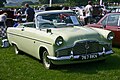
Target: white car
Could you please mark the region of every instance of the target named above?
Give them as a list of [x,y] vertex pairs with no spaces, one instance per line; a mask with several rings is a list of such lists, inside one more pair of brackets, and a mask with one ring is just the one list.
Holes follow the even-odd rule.
[[15,53],[17,54],[21,52],[19,51],[23,51],[33,56],[38,59],[42,60],[45,67],[45,68],[49,69],[53,67],[55,63],[57,65],[64,64],[68,64],[77,63],[94,61],[106,59],[105,58],[108,56],[113,53],[112,48],[112,39],[114,38],[114,34],[110,31],[96,28],[90,28],[85,26],[81,26],[79,25],[79,21],[77,20],[76,15],[73,11],[65,10],[60,10],[56,11],[48,11],[40,12],[35,15],[35,22],[26,23],[22,24],[17,27],[9,27],[7,30],[7,34],[9,42],[9,43],[15,47]]

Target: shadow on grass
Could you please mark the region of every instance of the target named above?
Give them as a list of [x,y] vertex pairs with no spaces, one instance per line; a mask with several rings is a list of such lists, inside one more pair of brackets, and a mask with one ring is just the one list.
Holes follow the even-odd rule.
[[[81,63],[76,64],[62,65],[57,65],[51,70],[55,70],[60,71],[64,73],[80,73],[91,74],[95,74],[99,72],[99,71],[103,71],[116,70],[120,70],[120,56],[118,54],[114,54],[110,56],[108,56],[108,59],[107,57],[105,61],[97,61],[93,62]],[[22,56],[23,55],[27,56],[33,59],[34,60],[40,61],[39,60],[23,52]],[[42,64],[41,60],[40,63],[41,64]],[[44,66],[39,66],[42,67]]]
[[107,61],[100,61],[85,63],[76,64],[64,65],[60,65],[55,67],[54,70],[60,70],[65,73],[82,73],[91,74],[95,74],[99,71],[115,70],[120,70],[120,64],[119,60],[120,62],[120,57],[119,57],[115,55],[111,56],[110,56],[105,60]]
[[[91,74],[95,74],[99,72],[99,71],[103,71],[116,70],[120,70],[120,59],[119,50],[117,49],[118,50],[115,49],[117,53],[118,54],[114,54],[108,57],[105,62],[101,62],[99,61],[95,62],[83,63],[77,64],[63,65],[56,66],[53,70],[60,71],[64,73],[80,73]],[[13,54],[14,49],[12,48],[14,47],[9,47],[11,48],[0,48],[0,49],[4,51],[0,51],[3,52],[4,52],[5,49],[6,52],[7,49],[12,51],[12,52],[8,54]],[[33,59],[34,60],[40,61],[39,60],[25,53],[21,54],[29,57]],[[38,67],[42,67],[44,66],[40,66]],[[42,62],[39,63],[42,64]]]
[[116,48],[120,48],[120,45],[114,45],[111,47]]

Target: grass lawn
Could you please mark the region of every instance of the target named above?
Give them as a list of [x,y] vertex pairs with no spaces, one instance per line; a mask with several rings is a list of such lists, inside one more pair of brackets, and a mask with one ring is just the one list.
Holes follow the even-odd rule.
[[80,64],[64,65],[55,67],[55,69],[51,70],[47,70],[43,67],[42,63],[41,63],[37,60],[36,59],[24,54],[22,55],[15,55],[13,47],[5,48],[1,48],[0,46],[0,80],[120,80],[120,48],[113,48],[113,49],[115,52],[116,53],[108,57],[106,61],[102,63],[103,62],[100,62],[84,63]]

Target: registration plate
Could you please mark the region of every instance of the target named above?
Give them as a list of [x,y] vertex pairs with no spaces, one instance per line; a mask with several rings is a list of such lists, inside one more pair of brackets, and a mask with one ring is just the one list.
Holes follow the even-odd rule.
[[96,54],[89,54],[85,55],[81,55],[80,58],[81,60],[94,59],[98,57],[98,55]]

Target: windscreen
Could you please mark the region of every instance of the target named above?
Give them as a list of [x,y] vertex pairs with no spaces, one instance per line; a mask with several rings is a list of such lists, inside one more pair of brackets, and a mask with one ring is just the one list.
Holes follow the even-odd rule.
[[[47,23],[45,22],[52,23],[56,26],[63,27],[64,27],[71,25],[70,26],[80,25],[80,24],[77,18],[75,13],[73,12],[62,12],[60,13],[51,13],[47,14],[49,13],[45,14],[44,14],[37,16],[37,21],[40,23],[45,23],[43,22]],[[64,25],[65,26],[63,26],[63,25]]]

